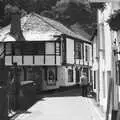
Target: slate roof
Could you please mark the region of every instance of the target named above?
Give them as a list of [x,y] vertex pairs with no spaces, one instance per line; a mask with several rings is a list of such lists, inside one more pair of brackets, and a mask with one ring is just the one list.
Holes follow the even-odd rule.
[[[35,13],[31,13],[27,15],[25,15],[25,16],[21,18],[21,28],[26,41],[40,41],[51,40],[55,40],[57,39],[53,36],[55,35],[59,35],[63,34],[82,40],[87,42],[91,42],[89,40],[82,35],[79,35],[73,32],[62,24],[56,21],[46,17],[41,16]],[[10,25],[9,25],[1,29],[0,30],[0,41],[4,41],[2,42],[9,41],[15,41],[15,39],[9,35],[10,29]]]
[[76,23],[72,25],[71,24],[70,29],[77,34],[79,34],[86,38],[86,39],[90,40],[91,39],[91,35],[90,35],[84,31],[82,27],[79,23]]

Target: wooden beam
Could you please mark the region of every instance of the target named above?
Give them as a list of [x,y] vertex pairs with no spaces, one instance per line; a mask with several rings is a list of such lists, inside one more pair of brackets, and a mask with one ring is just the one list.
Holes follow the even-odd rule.
[[55,65],[56,63],[56,41],[54,44],[55,56],[54,55],[55,59]]

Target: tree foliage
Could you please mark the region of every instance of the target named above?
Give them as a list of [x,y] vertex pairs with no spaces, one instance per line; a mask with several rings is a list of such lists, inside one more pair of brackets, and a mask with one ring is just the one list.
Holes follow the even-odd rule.
[[113,12],[115,13],[111,14],[111,15],[107,22],[108,22],[109,26],[110,26],[111,30],[117,31],[120,30],[120,9],[117,10]]
[[[33,12],[33,11],[39,14],[59,21],[65,25],[69,27],[74,24],[77,23],[79,23],[86,31],[91,32],[94,27],[95,27],[96,19],[96,10],[95,6],[93,9],[93,5],[91,5],[86,2],[85,1],[87,0],[1,0],[0,5],[1,6],[0,9],[0,24],[1,26],[5,26],[5,25],[9,24],[10,20],[10,16],[9,14],[4,12],[5,7],[7,4],[11,4],[12,6],[16,6],[20,8],[20,10],[24,10],[28,13]],[[91,6],[92,6],[92,10],[91,7]],[[102,6],[101,4],[100,6]]]

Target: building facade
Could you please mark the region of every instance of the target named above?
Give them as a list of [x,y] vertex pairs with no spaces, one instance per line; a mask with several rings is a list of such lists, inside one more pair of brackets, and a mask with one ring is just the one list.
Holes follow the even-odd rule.
[[25,41],[17,40],[14,37],[9,34],[10,30],[10,25],[6,27],[1,29],[0,36],[1,46],[1,50],[4,49],[3,56],[4,64],[8,69],[8,74],[12,76],[13,67],[14,63],[17,63],[18,71],[18,75],[17,75],[20,81],[36,81],[39,90],[47,90],[56,89],[63,86],[71,86],[75,85],[79,83],[80,73],[82,72],[86,72],[88,76],[88,77],[90,81],[91,72],[90,72],[92,65],[92,46],[90,41],[81,35],[78,35],[73,32],[58,22],[55,21],[45,17],[43,17],[34,13],[31,13],[21,18],[21,28]]
[[[119,86],[116,81],[118,81],[119,72],[118,68],[118,61],[119,55],[114,53],[116,49],[118,52],[119,46],[118,44],[119,40],[119,31],[117,32],[111,30],[107,21],[115,9],[119,9],[120,8],[118,3],[116,2],[112,2],[110,3],[106,3],[106,6],[104,10],[103,11],[99,10],[98,11],[98,23],[97,34],[94,35],[93,40],[93,69],[92,67],[93,72],[94,90],[96,93],[97,97],[96,99],[98,103],[102,108],[102,110],[106,113],[108,106],[109,100],[110,102],[110,109],[114,111],[118,111],[119,109],[119,104],[120,100],[119,98],[120,94],[119,90]],[[109,97],[109,90],[110,80],[112,77],[113,86],[111,87],[112,91],[112,98],[108,99]]]

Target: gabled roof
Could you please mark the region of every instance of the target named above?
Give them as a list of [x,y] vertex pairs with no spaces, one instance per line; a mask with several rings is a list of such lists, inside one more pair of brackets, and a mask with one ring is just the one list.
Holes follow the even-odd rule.
[[[21,28],[26,41],[38,41],[42,40],[40,41],[47,40],[55,40],[57,39],[53,36],[64,34],[71,37],[82,40],[87,42],[91,42],[89,40],[82,35],[79,35],[73,32],[62,24],[56,21],[46,17],[41,16],[35,13],[31,13],[21,18]],[[10,25],[9,25],[5,27],[0,30],[0,41],[15,41],[15,39],[9,35],[10,29]]]
[[85,32],[80,24],[76,22],[76,23],[70,26],[70,29],[77,34],[81,35],[87,39],[90,40],[91,39],[91,35],[90,35],[86,32]]

